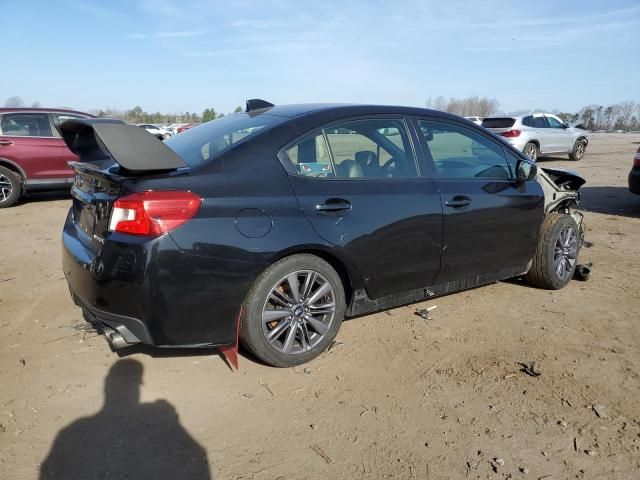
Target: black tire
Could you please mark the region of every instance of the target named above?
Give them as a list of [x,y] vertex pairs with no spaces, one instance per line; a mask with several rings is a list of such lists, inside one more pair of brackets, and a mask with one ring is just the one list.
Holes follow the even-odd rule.
[[[574,219],[569,215],[557,213],[549,213],[545,219],[540,229],[538,243],[531,267],[525,277],[528,282],[540,288],[556,290],[565,287],[574,275],[581,243],[581,236],[579,228]],[[569,253],[566,259],[557,260],[564,255],[556,250],[558,242],[562,243],[561,234],[567,229],[572,229],[575,239],[575,250],[568,248]],[[561,260],[563,263],[562,276],[558,271],[558,266]],[[573,261],[568,259],[573,256]]]
[[523,153],[534,162],[538,159],[539,152],[538,148],[536,144],[532,142],[530,142],[525,145],[523,149]]
[[0,166],[0,208],[6,208],[16,204],[22,193],[22,188],[20,175],[5,167]]
[[572,151],[569,155],[569,159],[574,161],[578,161],[582,159],[584,155],[586,148],[587,142],[583,139],[578,139],[574,144]]
[[[243,345],[258,358],[268,364],[277,367],[290,367],[310,361],[325,351],[334,339],[340,327],[346,307],[344,289],[339,275],[327,262],[316,256],[308,254],[297,254],[282,259],[269,266],[256,280],[247,295],[243,304],[243,315],[241,319],[240,338]],[[309,329],[313,325],[305,323],[306,333],[304,340],[310,348],[305,350],[303,344],[303,327],[284,327],[281,334],[274,337],[277,344],[282,338],[283,350],[289,333],[293,330],[293,341],[300,351],[288,353],[279,350],[277,345],[267,340],[267,334],[279,328],[287,322],[293,326],[296,321],[304,323],[303,317],[295,314],[296,306],[278,306],[282,312],[290,308],[291,312],[289,317],[263,323],[263,311],[267,308],[267,302],[273,292],[280,285],[290,285],[284,283],[287,277],[295,273],[298,280],[305,279],[306,272],[319,273],[318,282],[328,283],[332,290],[325,296],[319,298],[323,300],[329,299],[335,306],[332,318],[322,317],[329,322],[327,331],[321,334],[318,330]],[[304,285],[300,284],[299,297],[303,300]],[[292,299],[292,291],[278,290]],[[312,293],[320,290],[319,285],[315,290],[311,289],[307,298],[313,297]],[[311,335],[316,336],[312,347]]]

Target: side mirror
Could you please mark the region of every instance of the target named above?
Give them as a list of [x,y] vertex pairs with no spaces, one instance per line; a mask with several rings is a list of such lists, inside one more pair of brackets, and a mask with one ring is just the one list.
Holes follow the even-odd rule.
[[566,129],[570,128],[570,125],[567,123],[563,123],[563,128]]
[[535,178],[537,174],[537,167],[534,163],[521,159],[519,159],[516,164],[516,177],[518,181],[524,181],[531,180]]

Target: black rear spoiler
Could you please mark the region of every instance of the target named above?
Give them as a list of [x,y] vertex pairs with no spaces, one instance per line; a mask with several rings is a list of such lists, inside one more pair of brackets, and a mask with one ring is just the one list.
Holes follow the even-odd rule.
[[72,152],[79,156],[81,162],[88,162],[111,159],[127,170],[134,171],[172,170],[187,166],[183,159],[161,141],[140,127],[126,124],[120,120],[110,119],[75,119],[63,122],[60,126],[61,133],[66,144]]

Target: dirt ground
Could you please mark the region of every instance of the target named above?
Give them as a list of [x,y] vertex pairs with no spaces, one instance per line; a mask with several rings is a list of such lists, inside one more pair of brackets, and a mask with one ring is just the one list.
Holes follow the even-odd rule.
[[[627,192],[626,179],[640,135],[595,135],[583,160],[577,164],[560,157],[539,162],[543,165],[575,169],[589,180],[583,191],[588,240],[594,244],[581,252],[582,262],[594,262],[592,278],[555,292],[536,289],[514,280],[344,322],[334,348],[306,366],[289,369],[269,368],[243,355],[235,373],[216,354],[144,350],[119,358],[102,338],[85,329],[80,310],[72,304],[60,266],[60,229],[71,200],[64,194],[35,195],[15,208],[0,210],[0,479],[36,479],[46,458],[43,478],[205,478],[238,479],[361,478],[640,479],[640,197]],[[438,305],[429,321],[414,315],[415,309]],[[540,377],[523,374],[519,363],[534,362]]]

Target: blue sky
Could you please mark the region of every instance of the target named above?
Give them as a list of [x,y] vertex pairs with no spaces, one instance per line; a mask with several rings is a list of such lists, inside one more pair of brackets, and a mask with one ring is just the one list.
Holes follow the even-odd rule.
[[278,104],[319,101],[380,103],[423,106],[428,97],[490,96],[499,100],[503,110],[538,108],[573,111],[588,103],[608,104],[627,99],[640,101],[640,3],[636,1],[480,1],[377,0],[347,1],[239,0],[234,2],[197,0],[120,0],[106,1],[60,0],[0,0],[0,29],[3,39],[0,81],[0,101],[18,94],[28,103],[38,100],[43,106],[68,106],[83,110],[95,108],[127,109],[137,105],[148,111],[174,112],[185,111],[200,112],[210,106],[226,113],[249,98],[263,98]]

